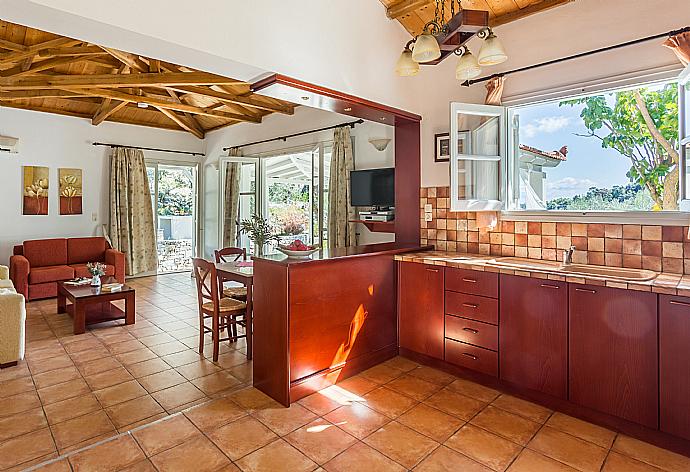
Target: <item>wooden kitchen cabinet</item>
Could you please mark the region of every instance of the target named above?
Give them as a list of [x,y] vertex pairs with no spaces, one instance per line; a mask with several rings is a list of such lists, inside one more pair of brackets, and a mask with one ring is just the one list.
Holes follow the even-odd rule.
[[500,275],[500,309],[499,340],[500,378],[510,383],[565,399],[568,391],[568,286],[563,282],[516,276]]
[[408,262],[399,262],[398,314],[399,318],[399,346],[403,348],[438,359],[444,359],[444,267]]
[[662,295],[659,299],[659,330],[660,426],[662,431],[690,440],[690,298]]
[[569,284],[569,393],[571,402],[610,414],[653,428],[658,428],[658,355],[657,296],[653,293],[576,284]]

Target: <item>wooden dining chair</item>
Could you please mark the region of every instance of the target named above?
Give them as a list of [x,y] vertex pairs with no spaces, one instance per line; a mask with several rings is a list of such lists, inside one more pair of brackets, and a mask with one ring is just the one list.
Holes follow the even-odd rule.
[[[246,261],[247,259],[246,249],[234,247],[227,247],[214,251],[215,260],[217,263],[226,262],[231,262]],[[247,295],[247,291],[246,287],[238,286],[224,287],[222,281],[219,282],[222,289],[223,296],[237,299],[242,301],[246,301]]]
[[[247,338],[247,358],[252,359],[251,343],[252,331],[251,314],[247,314],[247,305],[243,302],[230,297],[220,298],[219,293],[218,278],[214,264],[203,259],[193,258],[194,275],[196,280],[198,297],[200,334],[199,347],[199,353],[203,354],[205,333],[211,332],[213,341],[213,361],[218,362],[219,347],[220,341],[229,341],[234,342],[241,338]],[[230,335],[230,327],[234,328],[231,335],[225,338],[220,337],[222,331],[226,329]],[[236,329],[238,325],[244,327],[245,335],[238,335]],[[206,319],[211,319],[211,327],[206,326]]]

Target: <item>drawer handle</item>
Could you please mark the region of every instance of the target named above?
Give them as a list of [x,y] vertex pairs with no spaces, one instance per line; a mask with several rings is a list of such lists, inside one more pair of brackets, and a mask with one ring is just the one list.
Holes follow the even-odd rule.
[[575,288],[576,291],[581,292],[591,293],[593,294],[597,293],[596,290],[588,289],[579,288]]
[[430,272],[438,273],[439,271],[439,269],[435,269],[427,268],[426,270]]
[[466,327],[462,330],[470,332],[474,334],[478,334],[479,331],[475,329],[467,327]]
[[477,281],[475,279],[463,278],[462,281],[470,283],[476,283]]
[[690,303],[686,302],[683,302],[674,300],[670,300],[670,302],[669,303],[674,305],[689,306],[690,306]]
[[467,353],[462,353],[462,355],[469,357],[474,360],[477,360],[478,358],[477,356]]
[[554,289],[559,289],[560,287],[556,285],[546,284],[541,284],[541,287],[545,288]]
[[469,303],[463,303],[462,306],[470,308],[478,308],[478,305]]

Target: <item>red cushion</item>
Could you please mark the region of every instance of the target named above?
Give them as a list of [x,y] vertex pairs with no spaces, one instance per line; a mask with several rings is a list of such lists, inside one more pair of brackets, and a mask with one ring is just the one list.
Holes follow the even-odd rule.
[[84,238],[71,238],[67,240],[68,256],[68,264],[81,264],[91,262],[103,262],[105,250],[107,249],[107,244],[105,238],[101,237],[86,237]]
[[[71,265],[70,268],[74,269],[75,277],[92,277],[85,264],[80,265]],[[115,276],[115,266],[106,264],[106,276]]]
[[57,239],[31,240],[24,242],[24,256],[28,259],[32,269],[35,267],[66,265],[68,260],[67,253],[67,240],[63,238]]
[[29,275],[29,284],[37,284],[61,281],[64,280],[68,280],[74,278],[74,270],[72,267],[61,265],[55,265],[57,266],[31,268]]

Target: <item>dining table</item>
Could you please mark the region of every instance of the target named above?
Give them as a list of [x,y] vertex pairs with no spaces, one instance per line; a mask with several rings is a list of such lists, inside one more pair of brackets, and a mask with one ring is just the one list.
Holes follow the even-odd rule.
[[230,281],[240,283],[246,287],[247,291],[247,298],[246,302],[247,308],[247,312],[252,317],[253,301],[252,291],[253,285],[253,261],[232,261],[230,262],[218,262],[214,263],[219,281],[221,285],[225,282]]

